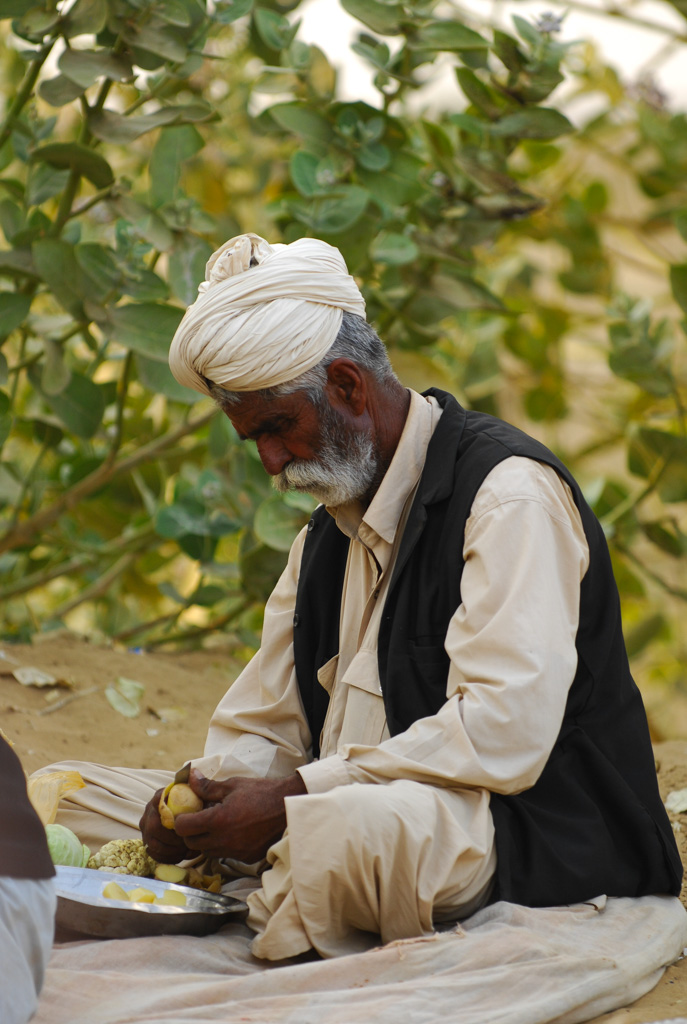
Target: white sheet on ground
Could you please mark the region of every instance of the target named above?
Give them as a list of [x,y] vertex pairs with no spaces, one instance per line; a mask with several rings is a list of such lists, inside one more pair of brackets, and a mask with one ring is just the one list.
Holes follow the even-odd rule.
[[252,933],[243,924],[230,924],[214,935],[201,938],[167,937],[65,943],[54,948],[41,1000],[33,1024],[235,1024],[389,1024],[476,1024],[576,1024],[634,1001],[657,984],[665,966],[678,959],[687,943],[687,915],[677,899],[663,896],[604,899],[565,908],[533,909],[500,902],[484,909],[453,930],[422,939],[399,941],[364,953],[323,961],[273,965],[253,958],[248,949]]

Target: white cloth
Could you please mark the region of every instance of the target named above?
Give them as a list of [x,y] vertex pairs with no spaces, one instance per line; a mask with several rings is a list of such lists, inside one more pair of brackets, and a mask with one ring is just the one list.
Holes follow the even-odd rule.
[[287,245],[269,243],[255,234],[246,234],[227,241],[208,261],[205,281],[199,286],[199,298],[188,308],[174,336],[169,353],[170,369],[179,382],[204,394],[210,393],[203,377],[234,391],[256,391],[289,381],[316,365],[330,348],[340,329],[344,309],[364,317],[365,302],[339,251],[321,240],[304,238]]
[[250,956],[251,933],[242,924],[228,925],[219,933],[202,938],[179,936],[71,943],[55,947],[34,1024],[342,1024],[477,1024],[577,1024],[632,1002],[658,983],[664,967],[676,959],[687,942],[686,916],[678,900],[666,896],[601,900],[568,908],[532,909],[499,902],[483,910],[452,931],[390,944],[380,949],[338,959],[273,967]]
[[53,941],[56,895],[52,878],[36,880],[0,877],[0,1023],[5,1024],[26,1024],[35,1011]]

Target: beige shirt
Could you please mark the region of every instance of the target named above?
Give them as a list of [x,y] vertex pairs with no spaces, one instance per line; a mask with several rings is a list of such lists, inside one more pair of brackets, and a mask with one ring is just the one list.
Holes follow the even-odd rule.
[[545,765],[560,728],[569,687],[575,674],[580,582],[588,566],[588,546],[570,490],[552,468],[526,458],[510,457],[489,473],[475,499],[465,529],[462,601],[448,626],[445,647],[451,661],[447,685],[447,701],[436,715],[420,719],[404,732],[389,738],[377,666],[376,644],[385,595],[403,525],[424,464],[427,447],[442,411],[436,402],[412,392],[408,419],[391,464],[368,510],[352,505],[331,511],[339,527],[352,538],[344,582],[339,655],[320,670],[320,681],[330,692],[330,705],[322,733],[320,760],[312,761],[310,732],[303,713],[293,662],[293,614],[305,530],[294,541],[286,568],[266,606],[261,648],[221,701],[211,721],[204,758],[196,764],[210,777],[251,776],[278,777],[299,770],[310,793],[354,782],[381,783],[405,778],[441,787],[476,786],[503,793],[518,792],[533,785]]

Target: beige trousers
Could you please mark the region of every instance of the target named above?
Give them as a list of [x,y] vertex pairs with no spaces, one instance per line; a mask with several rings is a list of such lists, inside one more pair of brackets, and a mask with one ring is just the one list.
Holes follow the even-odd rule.
[[[447,790],[402,780],[384,786],[356,784],[286,799],[287,831],[268,852],[260,887],[248,897],[248,923],[256,933],[252,952],[263,959],[278,960],[312,950],[327,958],[360,951],[388,941],[431,934],[437,923],[467,917],[489,900],[495,867],[494,832],[487,791],[478,789]],[[44,770],[70,769],[79,771],[88,785],[62,801],[57,821],[68,826],[93,850],[112,838],[135,837],[142,809],[155,791],[173,778],[170,772],[114,768],[79,762],[64,762]]]

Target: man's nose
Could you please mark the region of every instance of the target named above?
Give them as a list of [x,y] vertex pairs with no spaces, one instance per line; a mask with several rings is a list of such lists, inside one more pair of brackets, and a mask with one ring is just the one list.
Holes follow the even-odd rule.
[[259,438],[256,443],[259,455],[266,472],[270,475],[278,475],[292,459],[291,454],[281,441],[275,437]]

